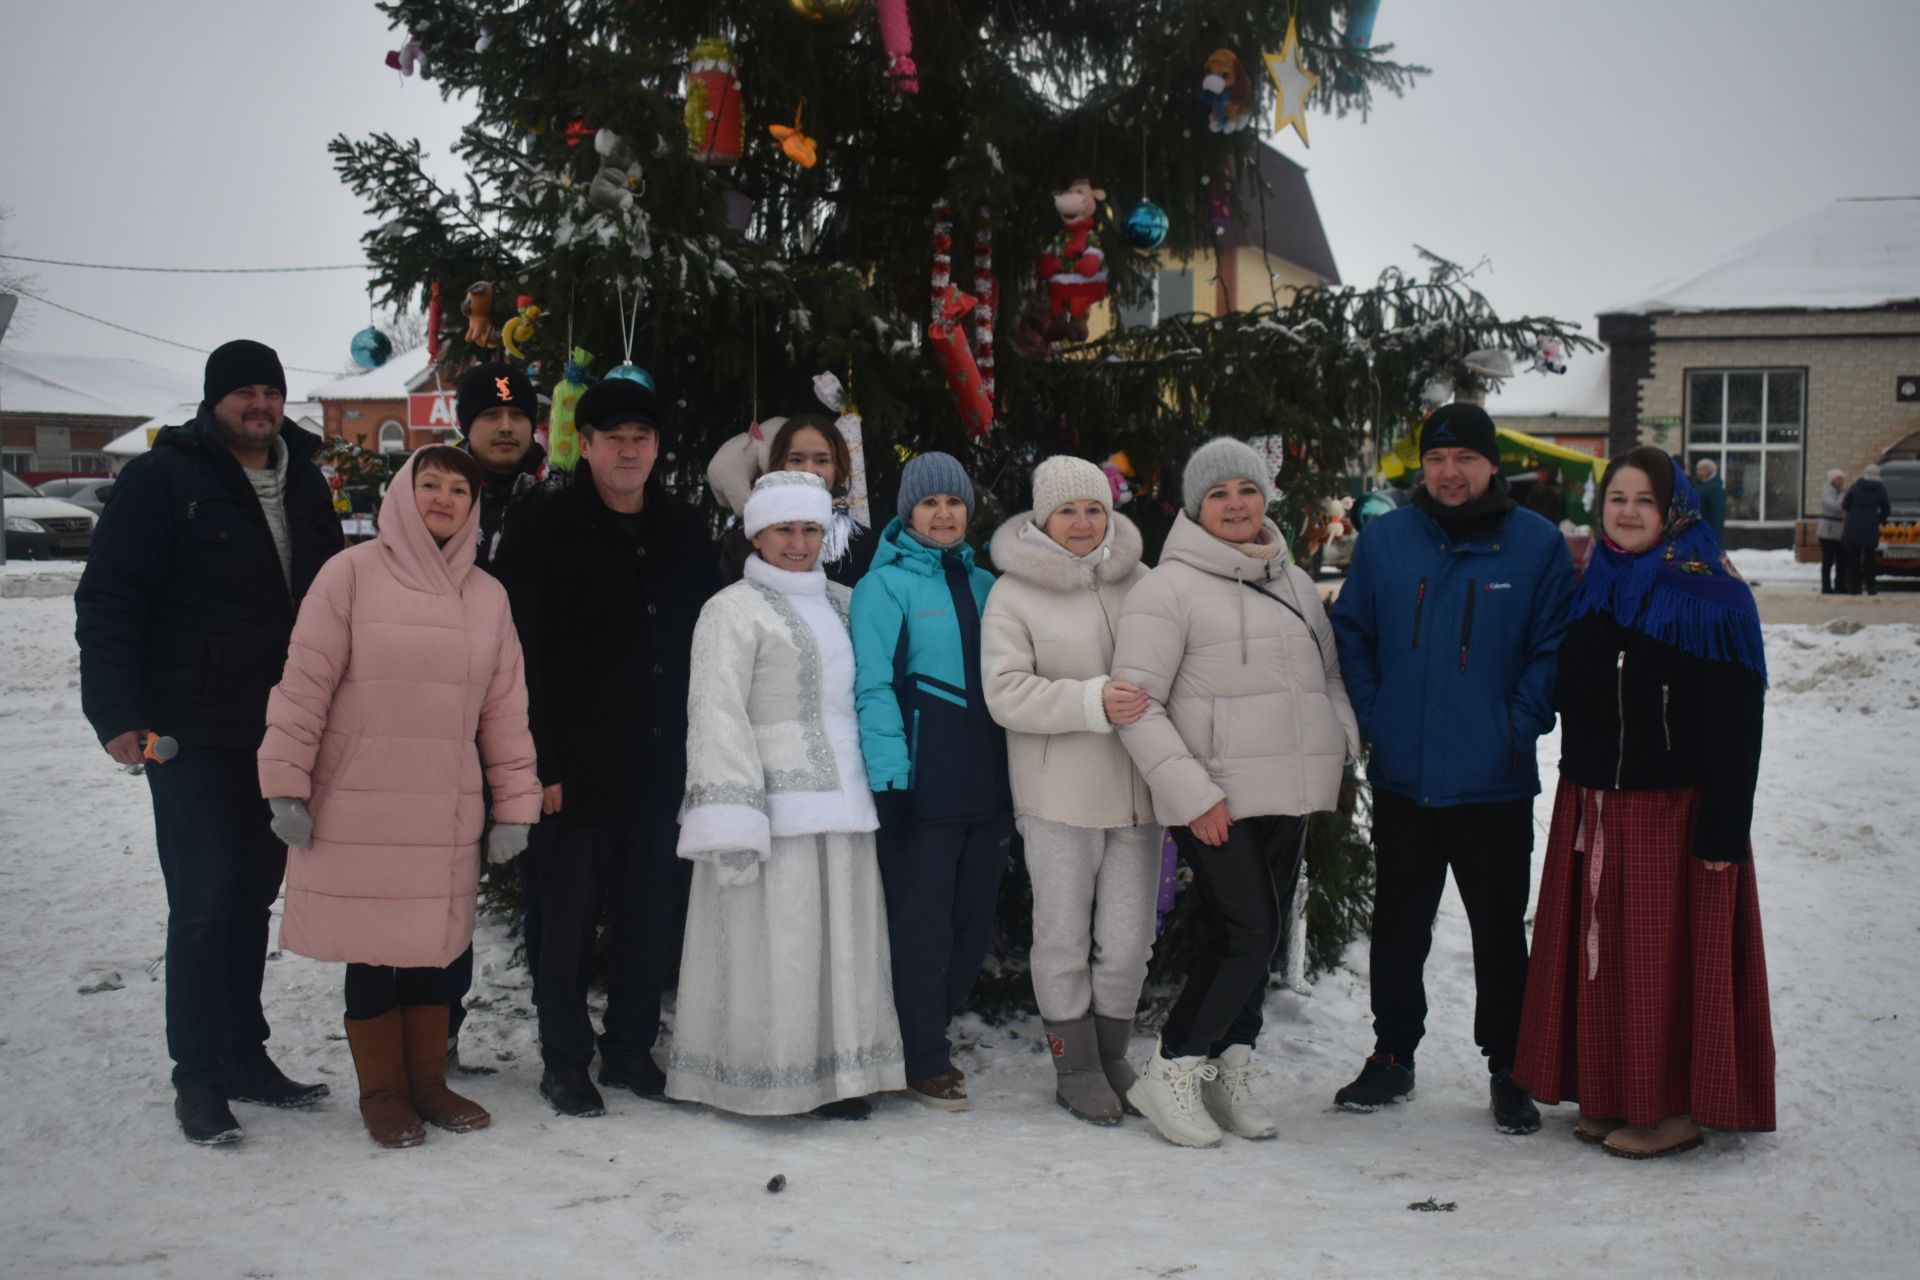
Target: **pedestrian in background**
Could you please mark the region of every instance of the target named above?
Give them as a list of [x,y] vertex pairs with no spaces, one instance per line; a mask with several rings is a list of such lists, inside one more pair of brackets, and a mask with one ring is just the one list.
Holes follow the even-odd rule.
[[1843,537],[1846,515],[1844,500],[1847,489],[1844,473],[1839,468],[1828,471],[1827,482],[1821,493],[1821,508],[1817,531],[1822,555],[1820,592],[1824,595],[1844,592],[1846,578]]
[[1842,536],[1844,560],[1848,568],[1846,594],[1877,596],[1877,564],[1880,527],[1891,519],[1891,504],[1878,464],[1868,464],[1841,501],[1845,515]]

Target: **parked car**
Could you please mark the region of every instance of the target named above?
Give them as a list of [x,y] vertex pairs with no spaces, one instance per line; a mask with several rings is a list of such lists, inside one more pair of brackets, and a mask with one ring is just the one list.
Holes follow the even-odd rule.
[[6,552],[9,559],[85,558],[89,553],[96,517],[86,509],[66,501],[45,496],[9,471],[4,473],[4,532]]
[[1920,460],[1890,460],[1881,462],[1882,480],[1887,490],[1891,508],[1891,520],[1881,528],[1882,544],[1877,553],[1879,573],[1910,577],[1920,576]]
[[85,508],[98,517],[111,494],[114,480],[111,476],[83,476],[49,480],[35,486],[43,496],[60,499]]

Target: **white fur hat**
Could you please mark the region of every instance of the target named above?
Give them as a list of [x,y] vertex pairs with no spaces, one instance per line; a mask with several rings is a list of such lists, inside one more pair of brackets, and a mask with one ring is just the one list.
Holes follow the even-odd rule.
[[823,481],[812,473],[796,471],[769,472],[755,482],[742,514],[744,531],[749,539],[771,525],[790,522],[811,522],[826,529],[832,518],[832,499]]
[[1046,458],[1037,465],[1032,476],[1033,520],[1042,525],[1056,508],[1068,502],[1082,500],[1096,500],[1110,509],[1112,504],[1112,487],[1105,473],[1095,463],[1071,455],[1061,454]]

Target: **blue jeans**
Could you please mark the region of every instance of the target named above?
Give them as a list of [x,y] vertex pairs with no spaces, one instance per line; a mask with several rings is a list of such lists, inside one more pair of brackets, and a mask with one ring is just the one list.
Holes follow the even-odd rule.
[[263,1053],[270,1031],[260,1002],[271,910],[285,873],[287,849],[271,831],[269,807],[260,794],[255,753],[245,750],[201,748],[186,750],[166,764],[149,764],[146,771],[153,802],[159,859],[167,890],[169,910],[165,966],[167,1039],[175,1086],[219,1081],[224,1062],[240,1062]]

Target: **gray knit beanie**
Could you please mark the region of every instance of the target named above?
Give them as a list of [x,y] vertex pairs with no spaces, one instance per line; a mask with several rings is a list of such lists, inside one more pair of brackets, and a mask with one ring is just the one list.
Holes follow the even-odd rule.
[[937,494],[954,494],[965,503],[968,522],[972,521],[975,505],[973,487],[961,463],[951,455],[941,452],[930,452],[918,455],[909,461],[902,470],[897,501],[897,513],[903,525],[911,527],[911,511],[920,501]]
[[1229,437],[1218,437],[1201,446],[1189,459],[1182,476],[1183,507],[1189,518],[1197,521],[1204,496],[1214,486],[1233,479],[1246,479],[1260,487],[1265,504],[1271,504],[1274,497],[1272,478],[1268,465],[1260,453],[1243,441]]

